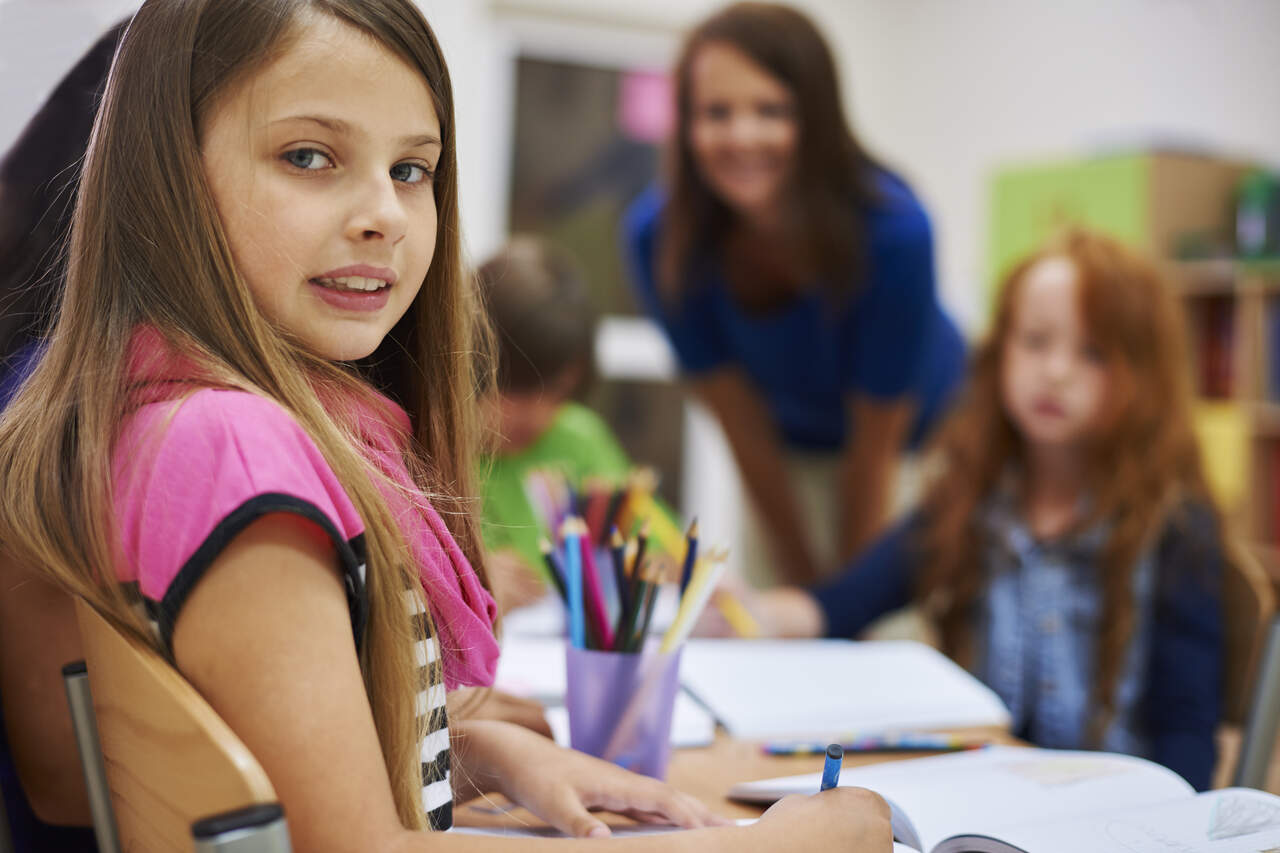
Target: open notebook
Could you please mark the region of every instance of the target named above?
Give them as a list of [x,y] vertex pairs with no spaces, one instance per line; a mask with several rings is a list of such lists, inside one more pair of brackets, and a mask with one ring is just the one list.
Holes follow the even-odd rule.
[[902,641],[855,642],[844,640],[693,640],[688,643],[681,664],[681,683],[736,737],[751,739],[780,738],[840,738],[855,734],[869,734],[910,729],[945,729],[988,726],[1006,728],[1011,724],[1008,710],[993,691],[938,651],[921,643]]
[[[1173,853],[1258,853],[1280,848],[1280,797],[1249,789],[1228,789],[1198,794],[1173,771],[1143,759],[1114,754],[997,746],[978,750],[850,768],[841,773],[840,785],[867,787],[883,795],[893,806],[896,852],[906,849],[930,853]],[[730,798],[766,803],[792,793],[811,793],[819,788],[818,773],[739,784],[730,790]]]

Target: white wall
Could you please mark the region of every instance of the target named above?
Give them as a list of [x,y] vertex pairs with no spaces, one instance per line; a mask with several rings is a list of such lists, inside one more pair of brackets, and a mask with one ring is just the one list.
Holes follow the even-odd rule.
[[[994,168],[1009,162],[1164,141],[1280,162],[1280,76],[1275,67],[1280,34],[1280,3],[1273,0],[988,0],[885,0],[831,5],[847,9],[829,18],[832,35],[854,62],[852,102],[859,132],[874,149],[905,172],[927,201],[937,223],[943,295],[971,329],[977,325],[985,259],[986,181]],[[866,77],[858,76],[858,50],[869,40],[880,42],[880,51],[866,57]],[[861,21],[860,12],[874,4],[874,20]]]

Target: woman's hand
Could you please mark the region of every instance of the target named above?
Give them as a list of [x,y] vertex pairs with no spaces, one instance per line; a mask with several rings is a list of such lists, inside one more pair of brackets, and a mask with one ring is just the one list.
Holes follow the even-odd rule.
[[891,850],[892,836],[890,809],[880,796],[866,789],[850,787],[837,787],[817,794],[806,796],[794,795],[783,798],[769,808],[751,829],[755,840],[766,834],[771,841],[765,849],[827,853],[831,851],[844,850],[872,853]]
[[722,596],[735,600],[749,616],[757,637],[807,638],[820,637],[825,634],[825,616],[812,595],[802,588],[785,586],[766,590],[756,590],[735,574],[727,572],[695,626],[693,635],[704,637],[733,637],[744,636],[727,618],[720,604]]
[[481,790],[496,790],[562,832],[577,837],[606,837],[611,833],[607,825],[589,812],[596,809],[609,811],[646,823],[669,824],[687,828],[728,825],[729,821],[711,813],[701,802],[659,781],[626,771],[608,762],[558,746],[523,729],[495,721],[467,721],[461,728],[467,742],[458,753],[470,776],[480,783],[490,781],[492,785],[479,784]]

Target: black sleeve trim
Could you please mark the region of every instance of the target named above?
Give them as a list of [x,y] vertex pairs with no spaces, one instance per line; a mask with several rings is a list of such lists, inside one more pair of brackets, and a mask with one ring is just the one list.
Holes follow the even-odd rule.
[[160,601],[146,600],[148,612],[157,623],[163,648],[171,649],[172,635],[178,614],[189,595],[208,568],[234,537],[254,521],[265,515],[281,512],[293,513],[319,525],[331,538],[339,558],[344,586],[347,594],[353,632],[357,650],[361,646],[368,615],[368,601],[363,575],[366,563],[366,549],[363,533],[347,541],[332,520],[317,506],[296,496],[279,493],[265,493],[249,499],[223,518],[180,569]]

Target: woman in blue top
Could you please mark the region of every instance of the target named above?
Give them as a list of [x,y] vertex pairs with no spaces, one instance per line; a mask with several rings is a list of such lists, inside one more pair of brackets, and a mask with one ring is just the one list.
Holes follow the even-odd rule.
[[[770,4],[740,3],[721,11],[693,30],[676,68],[677,126],[668,191],[640,197],[626,215],[625,234],[640,302],[665,328],[693,391],[719,417],[764,527],[779,580],[809,581],[854,553],[883,522],[900,450],[917,444],[964,373],[964,342],[936,301],[930,221],[907,184],[870,159],[844,121],[833,59],[815,26],[795,10]],[[789,470],[815,457],[827,480],[825,529],[811,530]]]

